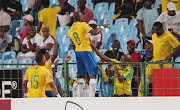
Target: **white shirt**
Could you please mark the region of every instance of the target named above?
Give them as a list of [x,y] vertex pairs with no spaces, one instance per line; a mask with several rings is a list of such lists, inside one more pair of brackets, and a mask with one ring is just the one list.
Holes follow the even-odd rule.
[[180,12],[176,11],[176,15],[174,16],[169,16],[167,11],[163,13],[158,17],[159,18],[155,21],[158,21],[162,23],[163,25],[163,29],[168,32],[170,32],[168,30],[169,28],[173,28],[174,32],[177,33],[180,31]]
[[[36,56],[35,52],[30,51],[26,53],[25,56],[34,56],[35,57]],[[24,44],[28,47],[26,48],[29,48],[28,41],[27,37],[25,37],[22,44]],[[31,44],[34,44],[35,42],[35,41],[34,37],[30,39]]]
[[35,42],[38,46],[42,46],[41,45],[43,42],[43,38],[40,34],[36,33],[36,34],[33,38],[34,40],[34,44]]
[[46,40],[47,41],[45,41],[41,44],[41,48],[42,46],[45,47],[46,47],[48,43],[52,43],[53,45],[53,46],[49,51],[49,55],[52,56],[53,55],[54,45],[54,41],[50,35]]
[[91,35],[89,32],[88,34],[90,38],[91,41],[93,41],[93,40],[97,42],[95,43],[100,42],[102,43],[99,49],[103,49],[104,43],[104,34],[102,32],[96,35]]

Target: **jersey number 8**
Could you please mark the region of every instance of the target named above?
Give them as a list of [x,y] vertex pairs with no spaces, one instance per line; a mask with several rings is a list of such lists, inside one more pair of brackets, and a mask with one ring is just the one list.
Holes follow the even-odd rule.
[[73,35],[78,45],[81,45],[81,42],[79,38],[77,33],[75,32],[74,31]]

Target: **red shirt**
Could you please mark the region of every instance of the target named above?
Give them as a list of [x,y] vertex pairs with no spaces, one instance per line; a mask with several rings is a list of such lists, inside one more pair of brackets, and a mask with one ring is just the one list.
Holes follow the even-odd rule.
[[[134,51],[134,52],[131,56],[131,62],[141,62],[141,56],[136,53],[136,51]],[[128,54],[129,56],[129,53]]]
[[79,10],[77,11],[82,13],[84,18],[83,17],[83,22],[89,23],[90,20],[94,20],[94,14],[90,9],[86,8],[85,9],[83,13],[81,10]]

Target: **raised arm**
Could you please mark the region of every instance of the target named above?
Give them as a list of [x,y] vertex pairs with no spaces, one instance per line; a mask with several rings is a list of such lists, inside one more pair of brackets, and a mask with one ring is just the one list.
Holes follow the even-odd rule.
[[109,24],[104,24],[103,26],[97,29],[93,29],[88,32],[92,34],[92,35],[96,35],[100,33],[103,29],[108,27]]

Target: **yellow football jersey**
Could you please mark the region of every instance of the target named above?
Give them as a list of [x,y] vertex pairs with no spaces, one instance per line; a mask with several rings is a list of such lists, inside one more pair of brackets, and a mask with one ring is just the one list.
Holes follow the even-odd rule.
[[[53,80],[53,73],[51,65],[52,65],[51,59],[47,60],[49,61],[46,61],[45,65],[43,67],[49,70],[49,71],[51,75]],[[48,83],[46,86],[46,91],[52,91],[51,87],[50,87]]]
[[179,41],[175,39],[173,35],[169,33],[164,31],[164,33],[160,36],[158,38],[156,33],[155,32],[152,36],[153,44],[153,60],[154,62],[162,60],[164,60],[173,52],[173,48],[175,48],[179,45],[180,45]]
[[71,39],[73,43],[74,43],[76,47],[75,51],[92,51],[92,49],[90,45],[90,41],[89,38],[88,33],[92,28],[88,26],[88,24],[84,22],[75,22],[71,27],[68,33],[69,37],[69,39]]
[[[120,74],[125,77],[126,80],[124,82],[120,83],[116,74],[115,73],[114,86],[114,94],[117,95],[121,95],[125,94],[128,95],[132,95],[131,86],[132,79],[134,71],[132,67],[129,65],[124,69],[121,68],[121,65],[117,65],[117,67],[119,71]],[[120,61],[113,59],[110,60],[114,62],[120,63]]]
[[45,92],[46,84],[50,84],[48,83],[53,82],[50,72],[48,70],[41,66],[36,65],[36,66],[29,67],[26,72],[24,80],[28,80],[29,81],[29,85],[28,98],[42,97],[46,97]]

